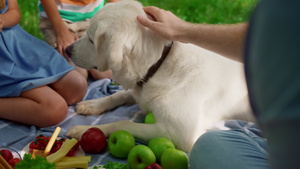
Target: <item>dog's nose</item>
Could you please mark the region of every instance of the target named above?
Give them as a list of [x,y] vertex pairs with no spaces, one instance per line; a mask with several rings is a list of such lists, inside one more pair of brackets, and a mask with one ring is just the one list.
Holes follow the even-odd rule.
[[73,45],[68,45],[70,46],[67,46],[66,50],[65,48],[65,53],[71,58],[73,47]]

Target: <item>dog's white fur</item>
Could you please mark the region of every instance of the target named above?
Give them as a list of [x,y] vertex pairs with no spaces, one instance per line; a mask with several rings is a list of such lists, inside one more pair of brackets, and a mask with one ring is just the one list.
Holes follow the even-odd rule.
[[[99,114],[124,104],[133,104],[137,102],[143,112],[152,111],[156,119],[156,124],[147,124],[124,121],[97,126],[109,137],[111,133],[117,130],[127,130],[135,137],[146,142],[155,137],[166,137],[172,140],[179,148],[189,153],[197,138],[211,127],[214,122],[229,119],[239,119],[253,121],[248,102],[248,97],[243,72],[243,65],[196,46],[175,42],[169,54],[159,69],[150,80],[141,87],[135,85],[146,73],[149,68],[160,58],[164,46],[170,44],[170,42],[158,36],[150,30],[140,25],[135,19],[138,14],[145,14],[140,3],[130,0],[124,0],[116,3],[108,4],[93,17],[86,35],[70,46],[73,60],[76,64],[87,69],[97,66],[100,71],[111,69],[113,73],[113,79],[124,87],[124,90],[107,97],[82,102],[77,105],[77,114],[94,115]],[[87,129],[95,126],[75,126],[67,132],[67,136],[80,138]]]

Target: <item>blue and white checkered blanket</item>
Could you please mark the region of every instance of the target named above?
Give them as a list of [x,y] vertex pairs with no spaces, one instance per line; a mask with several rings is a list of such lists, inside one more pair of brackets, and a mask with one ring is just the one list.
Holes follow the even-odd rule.
[[[67,132],[72,126],[77,125],[95,125],[107,123],[110,123],[121,120],[131,120],[137,122],[144,122],[144,115],[139,113],[139,109],[137,105],[129,106],[122,106],[117,108],[102,115],[92,116],[84,116],[76,114],[76,105],[73,106],[69,106],[68,114],[65,120],[59,124],[55,126],[44,128],[39,128],[34,126],[24,125],[6,120],[0,119],[0,147],[7,147],[11,148],[15,150],[20,154],[25,146],[34,140],[36,136],[42,134],[47,136],[51,136],[57,126],[62,127],[59,137],[66,137]],[[102,79],[90,83],[86,94],[83,100],[88,100],[106,96],[114,93],[117,91],[122,90],[122,87],[111,84],[113,82],[109,79]],[[92,154],[92,160],[89,165],[93,165],[106,164],[108,160],[115,162],[127,163],[126,159],[119,159],[112,157],[107,149],[99,154]]]
[[[62,129],[58,137],[66,137],[67,132],[72,126],[79,125],[96,125],[101,124],[110,123],[122,120],[129,120],[142,123],[145,117],[140,111],[137,105],[129,106],[121,106],[102,115],[92,116],[84,116],[76,114],[76,105],[73,106],[69,106],[69,111],[67,116],[65,120],[59,124],[55,126],[44,128],[38,128],[34,126],[24,125],[17,123],[5,120],[0,119],[0,147],[7,147],[11,148],[15,150],[20,154],[25,146],[34,140],[36,136],[42,134],[46,136],[51,136],[57,126],[60,126]],[[94,99],[107,96],[112,94],[120,90],[122,90],[122,86],[117,86],[112,84],[112,80],[108,79],[101,79],[101,80],[90,82],[87,92],[83,100],[87,100]],[[260,136],[261,134],[260,129],[259,131],[258,126],[253,123],[234,120],[225,121],[216,123],[212,129],[213,130],[241,130],[247,133],[251,136]],[[108,149],[99,154],[86,154],[92,156],[92,160],[88,166],[107,164],[108,160],[114,162],[127,163],[127,159],[118,159],[114,157],[109,153]],[[137,140],[137,144],[142,144],[142,143]]]

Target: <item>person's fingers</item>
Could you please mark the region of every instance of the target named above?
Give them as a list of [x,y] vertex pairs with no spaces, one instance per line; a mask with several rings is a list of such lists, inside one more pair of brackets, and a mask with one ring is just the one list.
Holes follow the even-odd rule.
[[71,61],[71,59],[65,52],[64,58],[69,62]]
[[150,27],[152,24],[154,22],[149,19],[141,15],[138,15],[137,18],[138,22],[142,25],[146,27]]
[[157,7],[151,6],[147,7],[145,7],[143,8],[144,12],[149,16],[147,17],[146,17],[142,15],[138,15],[137,18],[138,22],[144,26],[147,27],[151,28],[155,22],[160,20],[159,17],[161,12],[165,11],[164,10]]
[[145,12],[146,13],[150,15],[154,16],[159,13],[162,9],[159,8],[154,6],[149,6],[147,7],[143,7],[143,9]]
[[58,46],[58,51],[68,62],[70,59],[65,52],[65,48],[61,45]]
[[78,38],[79,40],[79,36],[77,35],[76,34],[74,40],[75,42]]
[[164,14],[166,11],[163,9],[158,8],[158,7],[151,6],[149,7],[144,7],[143,9],[146,14],[152,18],[154,18],[151,20],[157,21],[161,21],[162,18],[161,18]]
[[60,45],[58,45],[58,51],[62,56],[64,52],[63,50],[63,47]]
[[66,47],[64,47],[62,48],[63,54],[62,53],[63,56],[68,62],[72,60],[70,58],[65,51]]

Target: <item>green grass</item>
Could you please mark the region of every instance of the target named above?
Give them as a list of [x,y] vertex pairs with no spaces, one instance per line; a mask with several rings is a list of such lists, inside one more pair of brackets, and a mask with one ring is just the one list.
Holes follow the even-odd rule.
[[229,23],[235,23],[247,21],[251,12],[253,8],[257,2],[257,0],[176,0],[178,1],[172,0],[140,0],[145,6],[152,5],[157,6],[164,9],[172,12],[181,18],[187,21],[195,23],[208,23],[212,24]]
[[34,36],[38,38],[43,39],[43,36],[39,28],[38,10],[37,7],[38,0],[18,0],[18,2],[22,18],[20,24],[25,30]]
[[[248,21],[249,16],[251,12],[258,0],[138,0],[145,6],[156,6],[172,12],[176,15],[185,20],[189,22],[198,23],[204,23],[217,24],[228,23],[226,24],[234,23],[238,23]],[[38,27],[38,15],[37,4],[38,0],[18,0],[19,5],[22,17],[20,24],[24,29],[34,36],[43,40],[43,36],[40,31]]]

